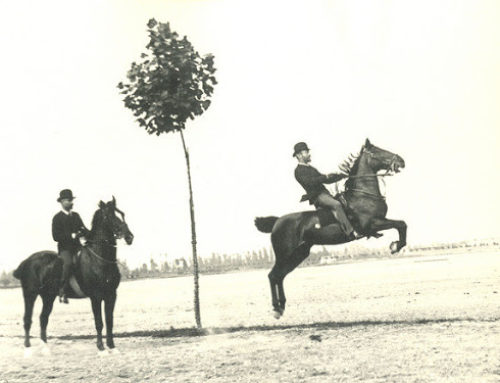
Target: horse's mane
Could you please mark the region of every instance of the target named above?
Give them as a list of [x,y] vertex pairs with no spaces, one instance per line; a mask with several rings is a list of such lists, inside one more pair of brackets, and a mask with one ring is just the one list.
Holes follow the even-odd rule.
[[90,237],[93,238],[95,237],[97,227],[99,227],[102,222],[103,216],[102,218],[102,213],[101,209],[98,209],[94,214],[91,224]]
[[[355,154],[351,153],[341,165],[339,165],[339,168],[344,175],[354,175],[357,173],[362,152],[363,152],[363,147],[359,153]],[[350,189],[353,185],[354,179],[348,177],[344,184],[346,190]]]

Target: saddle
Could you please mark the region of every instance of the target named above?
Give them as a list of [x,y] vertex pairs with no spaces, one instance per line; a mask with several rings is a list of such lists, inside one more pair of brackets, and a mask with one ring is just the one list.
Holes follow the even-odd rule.
[[73,269],[70,276],[68,281],[69,285],[69,290],[67,296],[69,298],[83,298],[87,297],[81,288],[75,276],[75,272],[84,246],[82,246],[72,255],[72,263]]
[[337,222],[336,218],[334,216],[332,211],[331,210],[320,207],[316,207],[317,211],[316,211],[320,226],[324,227]]
[[[314,205],[317,211],[317,215],[319,220],[320,225],[322,228],[327,226],[338,222],[334,216],[332,211],[329,209],[321,207],[315,203]],[[333,198],[340,202],[348,218],[351,222],[353,217],[349,207],[348,209],[347,201],[343,192],[333,195]],[[380,238],[383,234],[376,232],[365,233],[367,238],[373,237],[376,238]]]
[[[321,227],[324,227],[337,222],[336,218],[334,217],[333,213],[330,209],[324,208],[315,203],[314,206],[315,206],[320,223]],[[341,203],[347,215],[348,213],[347,201],[346,201],[343,193],[339,193],[332,197]],[[348,214],[348,218],[351,219],[351,218]]]

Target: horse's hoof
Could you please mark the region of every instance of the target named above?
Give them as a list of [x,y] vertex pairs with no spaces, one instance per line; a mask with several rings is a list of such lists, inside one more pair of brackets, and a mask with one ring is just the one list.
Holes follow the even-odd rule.
[[42,345],[41,351],[42,355],[46,356],[50,356],[51,355],[51,351],[47,344],[43,344],[45,345]]
[[391,243],[389,249],[390,247],[391,253],[392,254],[394,254],[399,251],[398,244],[398,243],[399,242],[395,241]]
[[273,313],[273,317],[278,320],[279,319],[280,319],[283,314],[282,312],[278,310],[274,310]]
[[29,358],[33,356],[33,352],[32,347],[25,347],[24,352],[24,358]]
[[109,349],[109,353],[113,355],[117,355],[121,353],[120,352],[117,348],[111,348],[113,349]]

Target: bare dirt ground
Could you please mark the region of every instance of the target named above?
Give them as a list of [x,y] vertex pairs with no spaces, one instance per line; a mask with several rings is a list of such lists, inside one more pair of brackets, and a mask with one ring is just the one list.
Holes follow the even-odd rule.
[[93,320],[88,300],[72,300],[70,305],[56,304],[49,325],[50,356],[43,355],[38,338],[39,328],[37,319],[42,303],[37,302],[32,331],[34,356],[23,358],[22,333],[22,298],[20,289],[0,290],[0,382],[251,382],[499,382],[500,376],[500,253],[480,253],[465,255],[416,257],[297,269],[285,281],[288,303],[284,317],[277,322],[271,315],[269,287],[266,270],[201,277],[202,320],[207,333],[200,337],[193,329],[192,278],[182,278],[126,282],[121,285],[115,315],[116,342],[121,354],[100,356],[96,352]]

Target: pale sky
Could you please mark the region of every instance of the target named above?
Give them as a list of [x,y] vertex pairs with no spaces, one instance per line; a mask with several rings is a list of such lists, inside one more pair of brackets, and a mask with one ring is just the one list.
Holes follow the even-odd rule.
[[[218,81],[210,110],[188,125],[187,139],[192,159],[196,214],[200,256],[209,256],[211,252],[242,252],[269,246],[269,236],[256,231],[253,225],[254,216],[279,215],[311,208],[298,202],[303,191],[292,176],[296,163],[290,154],[296,141],[306,141],[313,150],[313,164],[324,172],[335,172],[339,163],[351,152],[358,151],[367,136],[376,145],[402,155],[407,166],[402,173],[387,180],[388,217],[408,222],[408,244],[499,236],[499,156],[500,92],[500,1],[303,1],[289,2],[221,0],[187,1],[60,1],[2,2],[0,16],[1,79],[0,154],[2,187],[0,197],[1,269],[12,269],[33,251],[56,248],[51,236],[51,218],[59,209],[56,199],[61,188],[71,188],[76,196],[75,207],[88,226],[99,201],[115,195],[136,237],[133,246],[121,245],[118,256],[134,266],[165,252],[172,258],[191,255],[189,212],[185,164],[179,135],[150,136],[137,125],[130,110],[125,109],[116,84],[124,79],[131,62],[138,59],[147,42],[146,25],[149,18],[171,23],[173,29],[189,38],[200,53],[214,53]],[[383,247],[396,236],[388,234],[381,239],[359,242]]]

